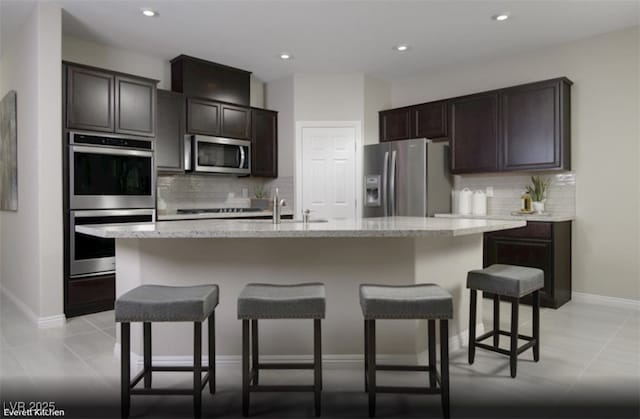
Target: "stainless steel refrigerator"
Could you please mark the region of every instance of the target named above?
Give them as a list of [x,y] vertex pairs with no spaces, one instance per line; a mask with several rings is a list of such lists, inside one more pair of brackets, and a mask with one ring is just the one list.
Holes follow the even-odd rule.
[[449,168],[448,142],[433,142],[424,138],[369,145],[364,147],[364,194],[363,217],[406,216],[425,217],[440,213],[450,213],[452,179]]

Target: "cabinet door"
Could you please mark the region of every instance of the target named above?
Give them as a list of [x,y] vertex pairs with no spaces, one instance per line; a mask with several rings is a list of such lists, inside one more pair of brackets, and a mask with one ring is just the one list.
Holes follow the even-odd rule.
[[167,172],[180,172],[184,171],[184,140],[185,128],[184,124],[185,116],[185,99],[183,95],[178,93],[162,90],[158,90],[157,95],[157,112],[158,116],[155,154],[158,171]]
[[251,139],[251,108],[242,107],[224,104],[221,104],[221,136],[226,137],[242,139]]
[[217,136],[220,132],[220,104],[215,102],[205,100],[188,98],[187,101],[187,132],[193,134],[199,134]]
[[554,301],[553,254],[553,246],[551,241],[531,240],[494,236],[490,234],[485,235],[484,264],[485,267],[493,264],[507,264],[538,268],[544,271],[544,288],[541,293],[541,304],[547,307],[555,307]]
[[252,109],[252,169],[251,171],[253,176],[270,177],[274,178],[278,176],[277,127],[277,112],[264,110]]
[[503,170],[521,170],[561,168],[561,133],[560,92],[561,82],[555,81],[548,83],[537,83],[502,90],[501,97],[502,110],[501,114],[502,124],[502,162]]
[[109,132],[114,132],[114,111],[115,107],[114,92],[114,76],[108,73],[81,67],[67,66],[66,118],[67,128]]
[[418,105],[412,108],[414,125],[414,132],[412,136],[416,138],[421,138],[425,137],[433,140],[446,141],[448,134],[447,101],[439,101]]
[[480,94],[452,100],[450,107],[451,127],[451,170],[455,173],[494,172],[499,170],[498,149],[499,144],[498,121],[498,96],[496,92],[487,94]]
[[156,114],[156,84],[152,81],[122,76],[116,76],[115,82],[116,88],[115,92],[116,104],[116,116],[115,121],[116,127],[115,131],[119,133],[144,136],[155,136]]
[[393,141],[413,138],[411,126],[411,108],[403,108],[379,112],[379,142]]

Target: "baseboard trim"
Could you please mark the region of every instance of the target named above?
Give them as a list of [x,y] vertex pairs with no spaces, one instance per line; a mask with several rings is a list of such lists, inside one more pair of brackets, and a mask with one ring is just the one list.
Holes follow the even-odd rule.
[[62,314],[58,315],[44,317],[40,317],[35,314],[28,305],[5,287],[0,285],[0,293],[4,294],[27,318],[38,326],[38,328],[49,328],[60,327],[64,325],[66,321],[66,317]]
[[605,296],[600,295],[576,292],[572,292],[572,301],[590,303],[618,307],[623,306],[631,308],[640,309],[640,300],[627,299],[615,297]]
[[42,329],[50,328],[63,327],[66,323],[66,315],[53,315],[55,316],[42,317],[38,318],[37,323],[38,327]]

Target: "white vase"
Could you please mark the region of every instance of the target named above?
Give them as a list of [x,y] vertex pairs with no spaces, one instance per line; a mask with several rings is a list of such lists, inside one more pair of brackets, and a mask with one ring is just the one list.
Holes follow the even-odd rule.
[[537,214],[541,214],[544,213],[545,207],[545,202],[543,201],[535,201],[533,202],[532,203],[533,209]]

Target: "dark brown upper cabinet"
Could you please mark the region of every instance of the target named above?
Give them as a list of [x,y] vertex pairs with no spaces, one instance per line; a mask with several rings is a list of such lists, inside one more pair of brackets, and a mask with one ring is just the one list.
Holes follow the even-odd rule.
[[153,137],[155,133],[156,115],[156,85],[157,81],[65,62],[63,69],[66,73],[66,128],[93,131],[111,132],[132,135]]
[[278,149],[277,145],[278,141],[277,130],[277,112],[266,110],[253,108],[251,117],[252,125],[252,133],[251,137],[252,143],[252,166],[251,170],[252,176],[267,177],[277,178],[278,174]]
[[570,89],[573,82],[563,77],[553,79],[406,107],[381,111],[379,115],[380,142],[426,137],[436,141],[449,141],[451,146],[451,172],[456,173],[481,173],[507,171],[555,170],[571,170],[571,124]]
[[499,148],[498,113],[499,98],[498,93],[472,95],[451,100],[450,105],[451,135],[450,139],[451,153],[451,172],[456,173],[491,172],[499,171],[499,158],[498,154]]
[[221,104],[207,100],[189,98],[187,101],[187,132],[191,134],[198,134],[216,136],[220,134]]
[[68,128],[84,130],[114,132],[115,124],[114,119],[115,99],[114,101],[115,91],[114,86],[116,77],[111,73],[83,67],[67,66],[66,123]]
[[399,140],[412,138],[411,109],[409,108],[401,108],[379,112],[379,124],[380,142],[394,141]]
[[251,140],[251,108],[239,106],[197,98],[187,98],[187,132],[191,134],[197,134]]
[[221,104],[221,129],[220,127],[221,136],[226,137],[242,139],[251,139],[251,109],[244,107],[236,106],[225,104]]
[[570,91],[571,81],[563,78],[504,89],[501,93],[502,165],[501,169],[505,171],[548,169],[570,169]]
[[180,55],[171,61],[172,85],[171,89],[191,97],[198,97],[245,106],[250,106],[250,72],[200,59],[184,55]]
[[125,134],[155,137],[156,123],[156,83],[151,81],[130,77],[120,76],[116,76],[115,81],[115,99],[116,105],[115,131],[119,133]]
[[157,168],[158,172],[184,172],[184,163],[185,113],[185,99],[183,95],[179,93],[162,90],[157,90],[157,113],[158,117],[157,126],[155,153]]
[[417,138],[427,138],[437,141],[446,141],[448,136],[448,113],[446,101],[438,101],[413,106],[382,111],[379,114],[379,130],[380,142],[403,140]]
[[412,138],[427,138],[436,141],[446,141],[448,136],[448,110],[446,101],[438,101],[414,106],[412,108],[413,129]]

